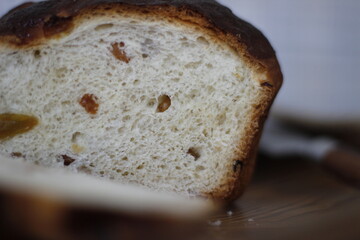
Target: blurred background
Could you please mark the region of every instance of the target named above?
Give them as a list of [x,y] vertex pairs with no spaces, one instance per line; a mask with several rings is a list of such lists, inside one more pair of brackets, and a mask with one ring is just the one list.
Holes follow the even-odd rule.
[[304,124],[335,127],[360,128],[360,93],[360,81],[359,77],[360,57],[360,18],[358,14],[360,10],[360,0],[305,0],[301,1],[289,0],[219,0],[224,4],[228,6],[239,16],[250,22],[263,31],[273,45],[280,61],[284,75],[284,85],[273,109],[274,114],[293,121],[300,122]]

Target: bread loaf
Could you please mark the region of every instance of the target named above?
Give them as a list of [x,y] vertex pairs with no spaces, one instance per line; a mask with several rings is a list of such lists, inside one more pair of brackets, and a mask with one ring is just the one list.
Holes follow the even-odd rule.
[[155,0],[141,1],[119,0],[63,0],[26,4],[6,14],[0,21],[0,154],[49,167],[62,168],[110,179],[116,182],[138,184],[153,190],[175,192],[185,196],[194,195],[232,201],[242,193],[252,174],[257,146],[263,124],[274,98],[282,83],[282,75],[273,49],[265,37],[254,27],[236,17],[230,10],[211,0]]

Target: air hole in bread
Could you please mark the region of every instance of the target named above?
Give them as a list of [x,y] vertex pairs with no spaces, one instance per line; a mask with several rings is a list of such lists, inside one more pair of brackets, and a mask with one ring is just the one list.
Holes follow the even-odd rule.
[[173,32],[169,31],[166,31],[166,34],[169,36],[173,36]]
[[241,170],[243,166],[243,162],[239,160],[237,160],[234,162],[233,169],[234,172],[241,171]]
[[197,38],[197,42],[205,45],[209,45],[209,43],[207,39],[205,37],[201,36]]
[[[140,97],[140,101],[143,102],[146,100],[146,96],[144,95]],[[140,115],[140,114],[139,113],[139,115]]]
[[74,161],[75,163],[75,159],[67,155],[61,155],[61,157],[63,160],[64,166],[68,166],[72,164]]
[[218,125],[223,125],[225,123],[226,119],[226,113],[221,113],[223,114],[219,114],[216,118]]
[[199,159],[201,157],[200,150],[198,148],[193,147],[189,148],[189,149],[187,153],[191,155],[194,159],[195,161]]
[[152,39],[148,38],[147,37],[142,45],[148,46],[153,45],[154,41]]
[[175,126],[174,125],[171,129],[172,132],[179,132],[179,129]]
[[23,154],[19,152],[12,152],[11,155],[11,157],[15,158],[19,158],[23,157]]
[[128,121],[132,118],[128,115],[127,115],[123,117],[122,120],[124,122]]
[[55,76],[58,78],[65,78],[65,77],[69,70],[67,69],[69,68],[64,67],[60,67],[62,68],[58,68],[54,70],[55,72]]
[[274,86],[268,82],[265,82],[261,84],[261,86],[266,87],[272,88]]
[[96,31],[99,31],[111,28],[115,25],[113,24],[109,23],[107,24],[103,24],[99,25],[96,27],[95,28]]
[[147,105],[149,107],[153,107],[155,105],[156,101],[157,100],[153,98],[151,99],[150,99]]
[[208,132],[205,128],[202,132],[205,137],[208,137]]
[[213,93],[213,91],[214,93],[216,89],[214,87],[210,86],[209,86],[206,88],[209,94]]
[[118,129],[118,133],[120,134],[123,134],[125,130],[125,129],[126,128],[122,127]]
[[142,54],[142,58],[144,58],[144,59],[149,57],[149,55],[147,54]]
[[134,101],[138,98],[134,95],[133,94],[130,98],[131,103],[132,102],[136,102]]
[[164,112],[168,110],[170,108],[171,104],[171,100],[169,96],[167,95],[163,95],[158,98],[158,103],[157,112]]
[[79,137],[83,134],[79,132],[76,132],[72,134],[71,142],[73,143],[77,143],[79,139]]
[[195,170],[198,172],[205,170],[205,167],[203,166],[197,166]]
[[208,69],[213,69],[215,67],[211,64],[209,63],[205,65]]
[[137,169],[138,170],[140,170],[144,168],[144,164],[142,164],[138,166]]
[[190,98],[193,99],[194,99],[199,95],[199,91],[197,90],[192,90],[190,94]]
[[202,63],[202,61],[199,61],[195,62],[190,62],[187,64],[185,66],[186,69],[197,69]]
[[41,58],[41,51],[39,50],[35,50],[33,53],[34,57],[37,59]]

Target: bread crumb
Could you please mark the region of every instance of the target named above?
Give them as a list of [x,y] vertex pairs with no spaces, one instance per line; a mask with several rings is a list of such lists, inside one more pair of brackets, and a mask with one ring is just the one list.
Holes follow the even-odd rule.
[[222,221],[221,220],[217,220],[215,221],[211,221],[207,222],[209,223],[209,225],[217,227],[221,225],[222,223]]
[[232,211],[228,211],[227,214],[228,216],[232,216],[233,214],[233,212]]
[[253,218],[249,218],[248,221],[249,222],[254,222],[254,219]]

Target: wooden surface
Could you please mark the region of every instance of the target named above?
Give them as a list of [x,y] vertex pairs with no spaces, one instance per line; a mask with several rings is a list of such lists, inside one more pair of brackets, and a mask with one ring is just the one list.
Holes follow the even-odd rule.
[[212,224],[209,228],[209,235],[216,239],[252,239],[256,240],[269,239],[352,239],[356,240],[360,239],[360,188],[349,184],[323,168],[318,164],[302,159],[292,158],[272,160],[259,157],[256,173],[252,183],[242,198],[235,202],[233,206],[213,218]]

